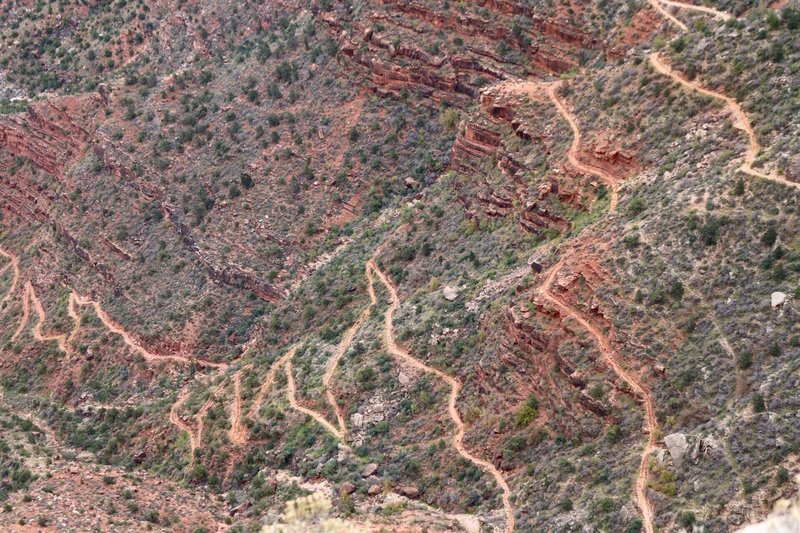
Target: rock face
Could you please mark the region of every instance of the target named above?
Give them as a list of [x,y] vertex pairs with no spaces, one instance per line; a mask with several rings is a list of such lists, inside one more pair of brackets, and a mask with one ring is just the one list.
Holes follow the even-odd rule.
[[773,512],[762,522],[737,530],[737,533],[795,533],[800,531],[800,499],[796,497],[792,500],[782,499],[775,503]]
[[682,468],[684,457],[688,449],[689,445],[685,434],[681,433],[675,433],[668,435],[664,438],[664,442],[669,452],[675,466],[679,470]]

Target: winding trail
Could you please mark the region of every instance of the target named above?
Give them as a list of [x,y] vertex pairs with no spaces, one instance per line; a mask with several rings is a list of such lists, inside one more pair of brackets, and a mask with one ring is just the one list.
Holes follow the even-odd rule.
[[77,303],[82,306],[92,305],[95,313],[109,331],[118,335],[122,338],[123,342],[135,352],[139,353],[145,360],[150,362],[171,361],[186,364],[194,363],[201,366],[218,369],[224,371],[229,367],[226,363],[217,363],[201,359],[197,359],[175,354],[164,355],[155,353],[148,350],[143,346],[131,335],[126,331],[105,312],[99,302],[86,298],[81,297],[73,292]]
[[233,379],[234,389],[233,393],[234,397],[234,405],[231,413],[230,422],[229,439],[234,445],[241,446],[247,441],[247,432],[246,427],[242,422],[242,418],[241,411],[242,407],[241,392],[241,376],[242,372],[251,368],[253,364],[249,364],[244,367],[235,373]]
[[178,411],[190,396],[190,391],[186,390],[182,391],[175,403],[171,407],[169,421],[183,431],[187,433],[190,442],[191,460],[193,463],[195,454],[195,450],[202,448],[202,440],[204,428],[204,424],[203,419],[213,404],[214,400],[227,383],[224,380],[212,393],[197,413],[193,416],[197,421],[197,427],[196,431],[181,417]]
[[[338,439],[344,442],[345,432],[334,426],[322,415],[299,404],[296,397],[297,389],[292,369],[292,361],[299,347],[299,343],[290,348],[287,352],[273,363],[248,413],[248,418],[255,419],[270,389],[276,378],[278,371],[283,368],[287,378],[287,398],[292,408],[312,418],[321,425]],[[244,438],[247,439],[246,432]]]
[[[28,320],[31,304],[37,315],[37,320],[32,330],[34,339],[40,342],[50,342],[54,341],[58,344],[59,350],[67,354],[71,354],[67,342],[68,337],[63,334],[42,334],[42,328],[46,318],[46,313],[43,306],[34,289],[32,284],[29,280],[25,285],[23,299],[23,317],[17,330],[12,337],[12,341],[16,339],[23,329]],[[73,329],[77,329],[80,325],[77,322]],[[71,332],[70,338],[73,336]]]
[[649,0],[650,5],[659,13],[664,17],[674,24],[684,32],[688,31],[688,26],[681,21],[666,9],[663,4],[661,0]]
[[673,7],[706,13],[711,15],[723,21],[726,21],[733,18],[730,14],[710,7],[682,2],[673,0],[657,0],[662,4]]
[[[503,492],[502,499],[506,517],[506,532],[513,532],[515,525],[514,511],[510,500],[511,490],[502,474],[493,464],[488,461],[477,458],[466,449],[463,443],[465,432],[465,427],[457,408],[457,400],[462,386],[461,382],[440,370],[426,365],[397,344],[393,332],[393,320],[394,314],[399,306],[399,299],[396,288],[386,274],[380,270],[373,258],[367,262],[367,275],[371,277],[374,272],[389,292],[391,301],[385,313],[384,338],[389,352],[394,356],[413,367],[425,373],[433,374],[450,386],[450,392],[448,404],[448,412],[456,428],[456,432],[453,436],[453,444],[458,453],[467,460],[492,475]],[[370,296],[376,301],[374,291],[370,290]]]
[[192,428],[182,419],[178,413],[178,409],[185,403],[189,396],[189,391],[187,390],[182,391],[177,400],[172,406],[170,410],[170,415],[169,419],[172,424],[187,433],[190,443],[191,458],[194,459],[194,452],[199,447],[199,443]]
[[654,533],[652,506],[647,498],[648,458],[656,448],[656,437],[658,429],[658,424],[652,399],[649,393],[634,375],[627,371],[617,359],[617,353],[604,333],[585,318],[580,312],[558,298],[552,292],[552,284],[564,265],[566,257],[553,266],[545,281],[540,288],[540,295],[566,315],[574,319],[596,339],[603,357],[612,369],[631,389],[640,399],[644,405],[648,432],[648,440],[641,456],[639,471],[635,485],[635,490],[638,505],[642,513],[644,526],[646,533]]
[[254,401],[248,413],[248,418],[255,419],[277,375],[278,370],[285,365],[286,361],[294,356],[300,345],[294,345],[282,356],[273,363],[265,379],[260,388],[259,392]]
[[753,165],[761,148],[755,133],[748,118],[737,101],[732,98],[721,93],[704,88],[698,83],[673,70],[669,64],[664,60],[657,51],[650,54],[650,63],[658,73],[669,77],[685,87],[707,96],[723,100],[735,118],[733,122],[734,127],[743,131],[747,134],[749,147],[744,160],[739,170],[751,176],[769,180],[798,189],[800,189],[800,183],[790,181],[780,176],[755,170]]
[[352,343],[358,331],[363,325],[369,317],[372,308],[377,301],[374,291],[372,276],[365,270],[371,302],[364,310],[352,326],[347,331],[337,347],[332,357],[328,361],[326,370],[322,382],[324,386],[327,399],[329,403],[334,409],[342,439],[346,439],[347,433],[346,421],[341,409],[338,405],[332,390],[331,383],[335,372],[341,360]]
[[299,404],[296,398],[296,385],[292,370],[292,357],[288,357],[285,362],[284,366],[287,378],[287,398],[291,407],[298,411],[311,417],[324,427],[339,440],[344,440],[344,433],[335,427],[322,415]]
[[579,126],[575,117],[568,109],[558,94],[563,82],[559,81],[548,85],[547,89],[548,95],[564,118],[569,124],[573,132],[573,140],[567,153],[568,161],[580,170],[587,173],[599,176],[611,192],[611,200],[609,208],[609,215],[613,215],[616,211],[619,199],[619,182],[616,177],[601,169],[587,164],[580,161],[578,157],[582,140],[582,135]]

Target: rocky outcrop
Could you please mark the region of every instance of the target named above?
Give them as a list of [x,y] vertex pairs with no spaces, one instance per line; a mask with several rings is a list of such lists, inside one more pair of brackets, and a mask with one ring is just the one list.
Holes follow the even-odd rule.
[[450,165],[454,170],[465,171],[476,170],[485,159],[497,156],[501,141],[500,134],[484,125],[469,121],[464,124],[461,134],[457,136],[451,152]]
[[0,170],[8,169],[17,157],[21,157],[30,160],[37,168],[59,179],[63,179],[67,164],[81,156],[87,143],[94,116],[104,106],[104,99],[100,93],[85,96],[60,98],[53,101],[36,102],[29,107],[27,111],[16,115],[5,116],[0,119],[0,155]]
[[633,152],[619,148],[613,144],[610,140],[603,139],[594,143],[584,147],[582,154],[582,158],[587,164],[600,169],[610,174],[621,177],[629,176],[636,172],[638,166]]

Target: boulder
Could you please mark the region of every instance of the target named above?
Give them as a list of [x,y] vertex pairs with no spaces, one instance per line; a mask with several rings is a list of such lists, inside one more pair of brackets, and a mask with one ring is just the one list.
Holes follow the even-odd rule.
[[458,294],[457,289],[453,287],[449,286],[446,286],[443,290],[443,295],[445,299],[449,301],[453,301],[457,298]]
[[674,464],[677,469],[681,469],[684,457],[688,449],[688,442],[685,434],[681,433],[675,433],[668,435],[664,438],[664,442],[672,458]]
[[235,516],[238,514],[240,514],[246,510],[250,507],[251,503],[250,501],[246,501],[230,510],[229,514],[231,515],[229,516]]
[[782,305],[787,301],[788,296],[785,292],[776,291],[771,294],[771,306],[774,308]]
[[409,498],[414,499],[418,498],[420,494],[418,487],[409,485],[410,486],[404,486],[400,487],[399,492],[402,496]]
[[356,489],[355,485],[353,483],[349,482],[345,482],[340,485],[340,493],[349,495],[354,493]]
[[368,463],[370,464],[366,465],[361,474],[363,478],[367,478],[373,475],[377,472],[378,468],[378,464],[374,463]]
[[379,484],[375,484],[370,486],[368,490],[368,494],[371,496],[376,496],[380,494],[381,494],[382,490],[381,486]]

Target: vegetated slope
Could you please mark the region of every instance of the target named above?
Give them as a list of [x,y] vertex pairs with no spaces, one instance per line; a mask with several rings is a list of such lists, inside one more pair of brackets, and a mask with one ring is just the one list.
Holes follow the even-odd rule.
[[[7,4],[0,11],[0,191],[2,387],[9,407],[41,422],[70,455],[191,485],[227,498],[228,521],[245,528],[275,518],[283,503],[313,491],[332,501],[334,513],[377,528],[463,530],[676,530],[694,525],[726,530],[763,516],[776,498],[795,491],[798,322],[798,148],[794,139],[797,3],[766,10],[742,2],[705,6],[659,1],[639,6],[618,2],[580,4],[381,2],[319,3],[194,1]],[[11,478],[0,495],[26,512],[45,487]],[[177,524],[169,510],[139,517],[130,505],[119,527],[134,530],[137,518]]]

